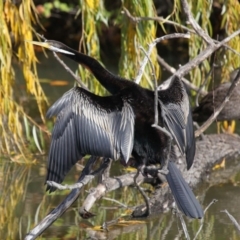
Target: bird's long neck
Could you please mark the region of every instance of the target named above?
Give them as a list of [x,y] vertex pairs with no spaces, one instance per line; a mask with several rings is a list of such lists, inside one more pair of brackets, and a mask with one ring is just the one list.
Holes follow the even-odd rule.
[[66,47],[66,50],[71,52],[74,54],[72,55],[68,54],[64,54],[64,55],[80,64],[85,66],[88,70],[92,72],[96,78],[103,86],[105,88],[112,94],[115,94],[122,89],[132,85],[134,84],[133,82],[116,75],[110,72],[106,69],[95,59],[70,48]]

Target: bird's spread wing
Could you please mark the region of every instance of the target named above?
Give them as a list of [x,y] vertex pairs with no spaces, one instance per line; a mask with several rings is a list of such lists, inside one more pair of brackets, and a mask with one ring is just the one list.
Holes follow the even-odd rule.
[[[52,134],[52,138],[48,160],[48,171],[47,180],[58,182],[62,182],[65,175],[70,169],[80,158],[86,154],[97,156],[108,157],[114,159],[122,158],[127,162],[132,151],[134,135],[134,114],[130,105],[119,97],[117,96],[103,97],[97,96],[80,88],[73,88],[62,96],[47,112],[47,117],[57,116],[56,122]],[[50,191],[55,189],[50,189]]]

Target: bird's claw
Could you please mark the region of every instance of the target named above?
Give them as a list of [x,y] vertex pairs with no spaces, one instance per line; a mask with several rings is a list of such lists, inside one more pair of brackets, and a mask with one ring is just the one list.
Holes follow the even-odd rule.
[[80,209],[79,211],[79,215],[84,219],[88,219],[95,216],[97,215],[90,212],[85,209]]

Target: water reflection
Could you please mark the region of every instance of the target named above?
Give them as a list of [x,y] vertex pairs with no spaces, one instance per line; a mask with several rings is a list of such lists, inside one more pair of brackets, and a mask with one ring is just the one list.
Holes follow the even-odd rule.
[[25,199],[27,194],[26,187],[30,181],[31,169],[27,166],[22,166],[7,160],[2,160],[2,162],[0,158],[1,166],[0,177],[1,189],[0,206],[1,210],[0,219],[0,234],[2,239],[19,239],[19,230],[18,232],[20,222],[22,221],[22,217],[24,213],[24,209],[21,207]]

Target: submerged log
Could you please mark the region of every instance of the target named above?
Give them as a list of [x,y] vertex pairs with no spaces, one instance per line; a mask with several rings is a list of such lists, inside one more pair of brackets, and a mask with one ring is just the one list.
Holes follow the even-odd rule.
[[[238,135],[222,134],[213,134],[211,135],[205,135],[203,139],[199,139],[196,143],[196,153],[194,163],[189,171],[186,170],[185,160],[178,151],[176,164],[181,171],[184,178],[188,183],[195,193],[194,189],[201,183],[207,182],[211,185],[217,184],[225,181],[235,174],[240,170],[240,162],[236,160],[240,155],[240,138]],[[156,190],[150,200],[151,210],[152,213],[157,214],[167,210],[173,206],[174,202],[168,186],[164,186]],[[211,169],[217,164],[218,164],[225,159],[226,161],[226,170],[222,171],[220,175],[218,171],[215,172]],[[140,216],[145,209],[145,205],[143,205],[136,207],[132,215],[136,217]],[[237,161],[230,161],[235,160]]]

